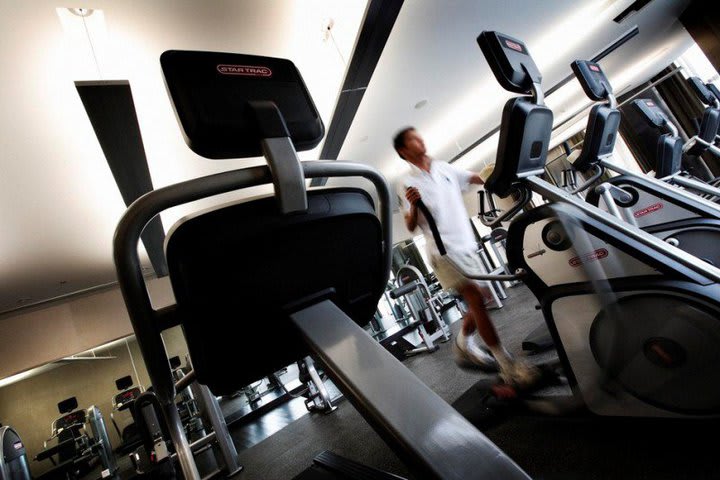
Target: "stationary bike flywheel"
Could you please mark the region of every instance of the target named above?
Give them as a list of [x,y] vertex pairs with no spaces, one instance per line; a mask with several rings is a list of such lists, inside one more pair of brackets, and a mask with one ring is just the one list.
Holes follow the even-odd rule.
[[720,312],[686,297],[670,294],[645,293],[620,298],[599,312],[591,325],[589,342],[595,360],[609,378],[613,379],[632,395],[645,402],[673,412],[691,414],[703,414],[720,413]]

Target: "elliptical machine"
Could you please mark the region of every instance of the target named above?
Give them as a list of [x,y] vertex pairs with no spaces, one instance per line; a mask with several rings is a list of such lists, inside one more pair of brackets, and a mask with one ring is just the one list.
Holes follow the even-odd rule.
[[503,111],[496,165],[484,187],[502,199],[516,193],[523,201],[492,220],[484,215],[483,222],[499,223],[514,216],[527,203],[532,191],[541,195],[551,202],[514,217],[508,232],[508,259],[511,267],[537,297],[574,396],[573,406],[582,405],[596,415],[694,418],[720,415],[720,378],[715,366],[720,359],[720,270],[570,194],[540,178],[543,173],[553,121],[552,112],[544,105],[540,73],[522,41],[496,32],[483,32],[477,40],[498,81],[505,89],[523,95],[509,100]]
[[[208,158],[266,157],[269,165],[225,172],[158,189],[137,200],[124,215],[115,234],[114,253],[120,287],[185,479],[200,478],[174,402],[176,390],[162,342],[161,329],[182,323],[198,382],[208,386],[216,394],[228,394],[309,354],[316,356],[339,389],[418,477],[452,480],[479,478],[528,479],[526,473],[364,331],[388,282],[392,242],[390,189],[384,178],[371,166],[341,162],[299,162],[296,151],[314,148],[323,137],[324,126],[296,67],[289,60],[227,53],[168,51],[161,58],[166,83],[188,143],[194,151]],[[136,246],[145,224],[164,209],[210,196],[272,182],[276,195],[222,206],[184,220],[169,232],[166,251],[176,304],[173,309],[154,310],[146,288]],[[345,188],[306,190],[306,177],[362,176],[372,182],[380,202],[374,202],[365,190]],[[325,465],[323,478],[342,478],[347,469],[380,479],[377,471],[335,458],[329,465],[327,453],[315,458],[313,472]],[[261,350],[236,348],[243,338],[273,338]],[[287,249],[287,238],[293,238],[293,249]],[[229,371],[227,364],[242,366]]]
[[[655,172],[655,177],[672,185],[678,186],[716,202],[720,196],[720,190],[714,182],[705,182],[692,176],[681,168],[683,156],[687,151],[694,151],[687,145],[696,149],[699,147],[720,155],[720,149],[713,145],[720,120],[720,110],[711,106],[705,109],[700,126],[699,133],[683,145],[676,127],[669,119],[665,113],[652,99],[638,99],[633,101],[633,105],[644,120],[651,126],[658,129],[662,132],[657,141]],[[714,98],[711,92],[703,85],[705,94]],[[699,79],[690,83],[700,89]]]
[[[577,193],[589,189],[585,199],[590,203],[608,211],[621,220],[638,227],[687,252],[710,264],[720,266],[720,209],[718,205],[660,180],[628,171],[610,160],[612,156],[621,116],[616,104],[609,81],[598,64],[579,60],[570,64],[585,92],[592,100],[606,102],[594,106],[589,114],[584,145],[578,156],[571,155],[569,159],[577,171],[592,171],[591,177],[571,193]],[[661,138],[658,150],[660,156],[680,156],[682,145],[679,138],[668,136]],[[620,174],[596,186],[597,182],[606,171],[612,171]]]
[[683,152],[693,155],[699,155],[704,152],[707,151],[720,158],[720,149],[716,144],[718,138],[720,127],[720,100],[718,88],[711,83],[705,84],[697,77],[689,77],[688,82],[698,99],[706,106],[699,124],[698,133],[687,141],[683,148]]

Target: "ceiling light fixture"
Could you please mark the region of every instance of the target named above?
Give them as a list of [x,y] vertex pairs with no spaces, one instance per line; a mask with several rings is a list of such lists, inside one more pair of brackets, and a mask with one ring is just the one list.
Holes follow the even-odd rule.
[[66,57],[65,66],[70,76],[77,80],[92,80],[103,79],[105,71],[105,65],[110,57],[107,51],[107,32],[103,10],[86,8],[57,8],[56,11],[64,32],[63,40]]
[[74,15],[81,17],[88,17],[93,14],[94,10],[93,9],[85,8],[68,8],[68,11]]
[[416,109],[420,109],[427,105],[428,101],[427,99],[423,99],[415,104],[414,107]]
[[330,37],[332,34],[332,30],[334,26],[334,19],[330,18],[325,18],[327,19],[324,19],[321,26],[321,30],[323,38],[323,41],[327,41]]

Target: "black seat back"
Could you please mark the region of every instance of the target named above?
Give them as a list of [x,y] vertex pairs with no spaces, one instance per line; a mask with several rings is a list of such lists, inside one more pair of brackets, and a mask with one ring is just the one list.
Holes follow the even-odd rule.
[[194,218],[179,225],[170,238],[167,247],[168,264],[175,296],[182,313],[182,323],[198,380],[206,384],[217,394],[230,393],[307,355],[308,351],[289,322],[287,308],[300,300],[327,296],[357,322],[363,325],[370,321],[385,285],[381,251],[382,233],[371,199],[361,190],[342,190],[309,192],[307,213],[285,217],[280,213],[272,197],[230,206]]
[[[485,183],[485,189],[502,198],[510,195],[519,179],[530,175],[543,175],[552,128],[553,116],[551,110],[532,101],[530,97],[519,97],[508,100],[503,110],[496,163],[492,173]],[[523,42],[500,33],[486,31],[481,33],[477,40],[480,47],[486,57],[498,82],[506,89],[514,92],[527,94],[531,93],[534,84],[540,84],[542,78],[535,64]]]
[[588,121],[585,133],[584,141],[580,155],[573,164],[576,169],[580,171],[586,171],[599,162],[602,158],[612,154],[614,147],[621,119],[620,111],[603,104],[593,106],[588,116]]
[[262,131],[264,124],[252,107],[252,102],[272,101],[282,113],[285,124],[296,150],[307,150],[317,146],[324,134],[324,126],[299,72],[291,61],[284,59],[238,54],[170,50],[163,53],[160,60],[167,88],[172,99],[172,103],[189,147],[196,153],[207,158],[216,159],[250,157],[263,155],[261,139],[271,137],[280,137],[286,134],[281,131]]
[[718,130],[720,127],[720,109],[709,107],[704,110],[698,133],[698,137],[707,142],[712,144],[715,140],[715,138],[718,134]]
[[[658,137],[656,151],[656,159],[655,170],[657,178],[663,178],[679,172],[681,168],[683,143],[681,138],[673,134],[667,133]],[[666,130],[671,127],[670,121],[663,110],[652,99],[637,99],[632,102],[633,106],[643,119],[652,127]]]
[[688,77],[687,81],[690,87],[696,95],[699,100],[706,106],[714,106],[718,100],[714,94],[702,80],[698,76]]
[[[698,137],[704,141],[713,144],[717,135],[720,124],[720,110],[717,109],[720,105],[720,98],[717,98],[712,88],[710,88],[715,86],[711,84],[706,85],[697,77],[689,77],[687,80],[689,85],[696,95],[699,100],[707,107],[703,113],[698,132]],[[707,147],[698,144],[689,150],[690,154],[697,155],[703,152]]]
[[663,178],[679,172],[681,168],[683,149],[683,142],[681,138],[673,136],[669,134],[663,134],[658,139],[656,154],[656,162],[655,169],[657,178]]

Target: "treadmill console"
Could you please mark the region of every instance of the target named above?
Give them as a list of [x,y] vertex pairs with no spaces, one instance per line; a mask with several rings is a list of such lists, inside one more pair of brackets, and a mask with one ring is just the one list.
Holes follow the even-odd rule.
[[611,85],[605,74],[597,63],[584,60],[577,60],[570,64],[573,71],[587,96],[593,100],[600,101],[607,99],[609,95],[613,93]]
[[53,430],[57,432],[61,430],[69,428],[74,425],[83,425],[86,421],[86,412],[83,410],[77,410],[56,419],[54,423]]
[[497,80],[507,91],[523,94],[531,93],[533,83],[540,84],[542,77],[525,44],[519,40],[495,31],[484,31],[477,37],[477,42]]
[[117,394],[113,397],[113,408],[120,411],[130,407],[129,406],[140,396],[141,392],[139,387],[134,387]]
[[707,106],[713,106],[716,101],[715,95],[710,90],[698,77],[690,77],[687,79],[690,86],[698,98]]
[[[261,144],[262,138],[283,137],[289,135],[297,151],[312,149],[323,139],[324,126],[299,72],[292,62],[285,59],[230,53],[170,50],[163,53],[160,60],[167,88],[187,143],[194,152],[207,158],[214,159],[254,157],[263,155]],[[268,124],[261,107],[271,100],[284,119],[284,128],[267,132]]]
[[637,99],[632,102],[634,107],[649,124],[658,128],[662,128],[668,122],[666,115],[662,110],[653,100],[647,99]]

